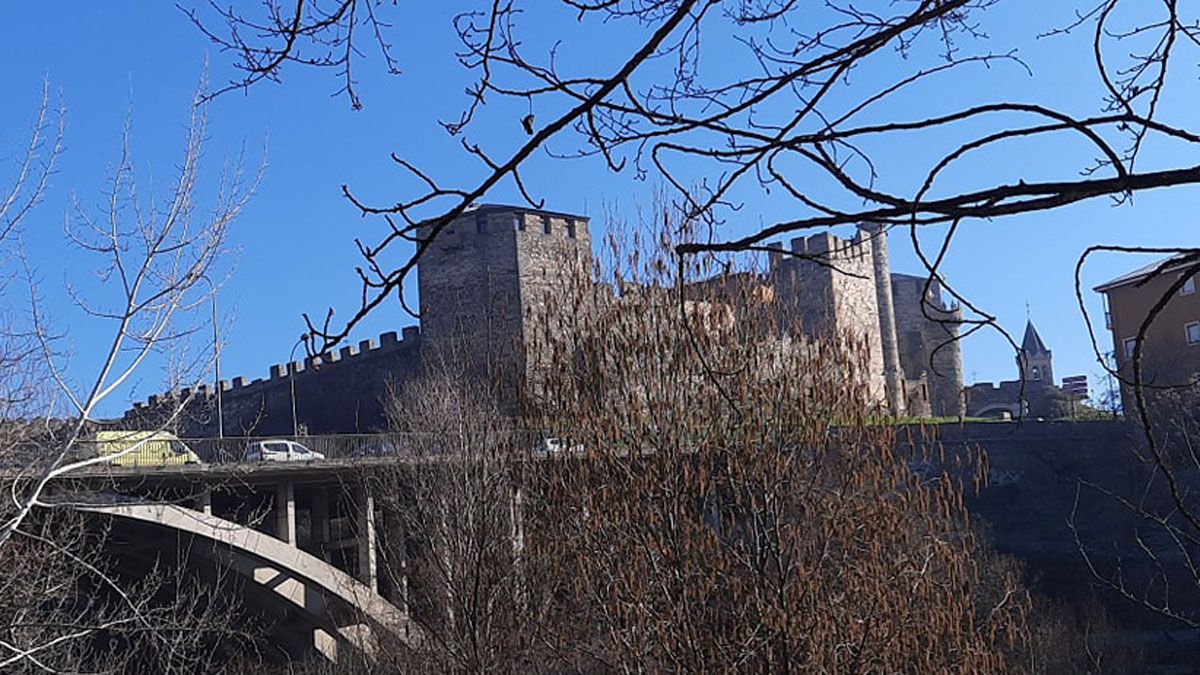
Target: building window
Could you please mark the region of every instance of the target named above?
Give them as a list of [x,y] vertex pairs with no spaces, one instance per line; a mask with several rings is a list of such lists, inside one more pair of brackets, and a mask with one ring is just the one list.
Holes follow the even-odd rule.
[[1191,322],[1185,325],[1185,331],[1188,344],[1193,345],[1200,344],[1200,322]]
[[1041,372],[1039,367],[1035,366],[1032,369],[1032,379],[1036,381],[1041,379]]
[[1187,279],[1184,283],[1180,290],[1180,295],[1189,295],[1195,293],[1196,287],[1195,277],[1194,276]]
[[566,227],[567,236],[570,238],[576,238],[576,223],[572,220],[568,220]]
[[513,216],[514,222],[514,226],[517,231],[525,231],[525,225],[524,218],[522,214],[516,214]]
[[551,235],[551,224],[550,217],[543,215],[542,218],[542,226],[543,234]]
[[1132,358],[1135,350],[1136,342],[1136,338],[1126,338],[1123,342],[1124,353],[1126,358]]

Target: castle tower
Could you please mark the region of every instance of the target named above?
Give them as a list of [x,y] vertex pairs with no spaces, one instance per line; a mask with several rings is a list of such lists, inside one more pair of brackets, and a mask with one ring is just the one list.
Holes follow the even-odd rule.
[[871,257],[880,328],[880,337],[885,381],[886,399],[893,414],[899,415],[904,413],[904,404],[903,375],[900,364],[887,243],[887,229],[880,223],[864,223],[859,226],[860,230],[866,233],[871,243]]
[[784,310],[783,320],[786,324],[798,322],[804,334],[810,337],[833,337],[852,350],[860,347],[865,349],[864,378],[870,397],[877,401],[887,401],[878,304],[872,254],[872,239],[860,230],[852,240],[841,239],[828,231],[791,240],[791,256],[773,252],[770,257],[770,282]]
[[943,298],[940,281],[922,276],[892,273],[891,280],[898,350],[907,390],[912,393],[908,401],[908,413],[914,415],[957,416],[964,414],[961,342],[958,338],[963,315],[960,307],[948,304]]
[[1016,359],[1018,370],[1022,379],[1026,382],[1053,386],[1055,383],[1052,366],[1052,352],[1048,349],[1038,333],[1031,320],[1028,320],[1020,351]]
[[[529,323],[556,299],[563,297],[575,271],[590,267],[591,251],[587,217],[505,205],[481,205],[471,208],[440,233],[418,261],[418,274],[423,358],[428,366],[436,361],[453,364],[501,386],[501,404],[509,409],[515,401],[515,387],[527,376],[527,343],[534,327]],[[429,236],[425,228],[419,228],[419,237]]]

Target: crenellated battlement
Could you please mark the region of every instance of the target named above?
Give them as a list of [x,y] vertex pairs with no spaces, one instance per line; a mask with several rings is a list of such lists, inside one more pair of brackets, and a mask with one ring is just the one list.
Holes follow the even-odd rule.
[[1035,390],[1055,387],[1052,383],[1041,380],[1007,380],[998,382],[987,381],[974,383],[965,387],[966,392],[978,394],[1001,394],[1017,396],[1023,389],[1026,395]]
[[[559,306],[552,300],[576,282],[574,262],[586,262],[592,257],[588,217],[517,206],[483,204],[471,207],[440,232],[422,256],[416,270],[421,324],[299,360],[270,365],[265,376],[251,380],[245,376],[153,396],[134,405],[125,417],[160,418],[184,400],[186,409],[167,423],[201,434],[222,430],[227,435],[358,432],[382,429],[387,423],[387,403],[404,383],[418,377],[425,364],[452,357],[465,371],[489,377],[503,372],[502,406],[515,411],[522,377],[528,377],[539,361],[525,352],[523,342],[539,312]],[[788,331],[850,339],[869,348],[864,385],[883,396],[882,324],[879,277],[888,278],[885,229],[862,227],[846,238],[820,231],[770,245],[770,275],[759,280],[776,299],[773,319]],[[898,355],[906,381],[921,382],[935,403],[941,380],[923,377],[929,354],[916,348]],[[936,371],[945,374],[947,398],[957,402],[962,391],[960,351],[954,346],[940,351]],[[913,334],[932,344],[944,343],[947,327],[916,313]],[[417,237],[429,238],[432,220],[417,225]],[[946,306],[951,318],[961,316],[959,308]],[[934,323],[940,332],[934,336],[924,323]]]
[[966,387],[966,391],[974,393],[1016,393],[1020,391],[1022,383],[1018,380],[994,382],[988,381],[974,383]]
[[[519,240],[572,240],[589,241],[589,218],[578,215],[494,204],[484,204],[471,207],[439,233],[435,242],[438,248],[453,249],[473,243],[492,246],[497,240],[513,236]],[[429,222],[418,224],[417,235],[423,239],[429,237]]]
[[[339,371],[385,355],[390,356],[400,352],[411,352],[413,359],[419,358],[421,335],[419,326],[404,327],[399,334],[394,331],[384,332],[375,339],[362,340],[356,345],[349,345],[338,350],[308,357],[301,361],[270,365],[267,378],[257,378],[250,381],[241,376],[218,382],[223,395],[235,397],[253,394],[256,390],[269,389],[288,382],[293,372],[297,379],[319,374],[337,378]],[[154,409],[165,403],[182,400],[215,398],[217,388],[208,384],[203,384],[193,389],[185,387],[176,391],[149,396],[145,402],[135,402],[131,410],[125,413],[126,418],[149,409]]]
[[[277,433],[327,433],[378,430],[387,424],[386,406],[400,386],[418,376],[424,363],[447,357],[456,359],[467,368],[506,368],[516,375],[525,362],[519,343],[530,308],[566,284],[572,267],[563,263],[590,258],[589,219],[583,216],[519,206],[483,204],[470,207],[436,235],[416,266],[421,324],[296,361],[272,364],[263,378],[238,377],[192,391],[179,390],[154,396],[132,407],[126,417],[159,418],[184,401],[182,414],[167,422],[200,434],[220,432],[230,435]],[[430,238],[431,220],[417,225],[417,237]]]
[[828,231],[791,239],[786,248],[783,242],[769,243],[769,264],[772,271],[801,263],[834,264],[839,262],[856,264],[870,262],[872,247],[872,238],[861,230],[857,230],[850,239],[840,237]]

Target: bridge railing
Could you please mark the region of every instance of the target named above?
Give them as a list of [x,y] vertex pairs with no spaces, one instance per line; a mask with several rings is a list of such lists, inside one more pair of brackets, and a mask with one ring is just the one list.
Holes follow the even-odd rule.
[[[273,436],[221,438],[181,439],[183,443],[205,463],[216,464],[240,463],[250,461],[246,458],[251,451],[273,441],[290,441],[296,443],[328,460],[360,459],[417,452],[429,446],[432,440],[403,434],[354,434],[349,435],[291,436]],[[305,455],[295,455],[299,459]]]
[[[433,434],[384,433],[380,434],[347,434],[337,435],[232,437],[218,438],[193,438],[157,437],[134,448],[132,439],[126,442],[89,440],[80,443],[73,454],[77,459],[102,454],[114,455],[112,464],[126,466],[156,466],[179,465],[197,462],[207,464],[234,464],[263,462],[262,458],[250,459],[253,450],[261,450],[263,443],[291,441],[316,454],[295,453],[281,461],[313,461],[366,460],[391,457],[419,457],[436,455],[456,450],[442,445],[442,439]],[[513,448],[536,452],[544,435],[536,432],[515,431],[509,440]]]

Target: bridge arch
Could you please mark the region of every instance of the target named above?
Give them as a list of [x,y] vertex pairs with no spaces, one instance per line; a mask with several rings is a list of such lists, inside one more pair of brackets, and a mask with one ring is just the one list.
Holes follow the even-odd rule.
[[995,403],[983,406],[976,410],[970,412],[972,417],[989,418],[997,418],[1001,417],[1003,413],[1007,412],[1015,419],[1021,416],[1021,404],[1014,402],[1010,403]]
[[243,525],[203,512],[168,503],[115,502],[103,504],[81,504],[74,507],[78,511],[112,518],[116,522],[123,522],[159,528],[184,537],[198,537],[212,544],[214,561],[231,569],[284,603],[311,626],[312,648],[331,660],[336,660],[337,650],[347,648],[369,652],[374,638],[382,632],[405,640],[411,640],[413,628],[406,613],[350,574],[291,544]]

